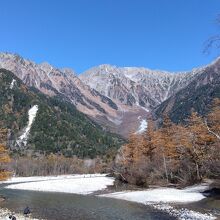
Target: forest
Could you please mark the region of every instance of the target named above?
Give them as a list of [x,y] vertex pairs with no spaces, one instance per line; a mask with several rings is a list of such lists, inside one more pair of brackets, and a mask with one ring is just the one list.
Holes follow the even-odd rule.
[[204,117],[201,116],[196,112],[192,110],[191,116],[181,124],[174,124],[167,115],[163,115],[163,120],[160,126],[158,126],[152,121],[148,121],[148,130],[143,134],[131,134],[128,143],[121,148],[114,165],[114,170],[122,181],[141,186],[147,186],[151,184],[163,185],[172,184],[187,185],[199,182],[206,178],[216,179],[220,177],[220,122],[220,100],[215,98],[211,111]]
[[12,160],[9,156],[10,153],[6,150],[7,140],[7,129],[0,128],[0,163],[1,167],[0,174],[0,179],[5,179],[12,174],[21,176],[50,175],[54,175],[72,173],[83,173],[110,172],[118,177],[122,181],[127,183],[146,187],[153,184],[160,185],[169,185],[176,184],[184,186],[199,182],[207,178],[216,179],[220,177],[220,123],[220,99],[215,99],[210,112],[205,116],[201,116],[196,112],[192,110],[191,116],[183,123],[175,124],[171,120],[167,115],[163,115],[163,120],[159,124],[152,120],[148,120],[148,128],[144,133],[140,134],[135,133],[131,134],[127,143],[122,146],[119,150],[111,148],[103,156],[92,159],[81,159],[77,156],[65,157],[65,155],[52,153],[48,154],[30,155],[23,156],[11,154]]
[[[93,121],[88,117],[80,112],[71,104],[61,97],[47,97],[36,89],[27,87],[11,72],[4,69],[0,69],[0,128],[4,128],[8,130],[7,137],[7,146],[14,155],[18,154],[21,156],[25,156],[29,154],[37,154],[41,153],[42,155],[59,154],[65,155],[65,157],[71,157],[75,155],[81,158],[93,158],[99,155],[105,155],[109,148],[118,149],[124,141],[121,137],[115,134],[108,132],[104,128]],[[39,105],[39,110],[37,116],[31,129],[27,144],[26,146],[18,146],[17,141],[27,124],[28,120],[28,110],[35,105]],[[13,79],[16,80],[14,88],[10,90],[9,86]]]

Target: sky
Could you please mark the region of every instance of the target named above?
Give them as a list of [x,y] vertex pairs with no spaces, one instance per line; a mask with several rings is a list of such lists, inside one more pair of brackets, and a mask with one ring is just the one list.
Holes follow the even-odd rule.
[[208,64],[217,57],[217,51],[214,51],[208,55],[203,53],[204,43],[208,38],[216,34],[220,33],[220,26],[217,26],[215,21],[216,17],[220,12],[220,0],[18,0],[1,0],[0,27],[0,51],[16,53],[24,57],[39,63],[46,61],[57,67],[69,67],[80,73],[94,66],[102,64],[109,64],[119,66],[137,66],[172,71],[181,71]]

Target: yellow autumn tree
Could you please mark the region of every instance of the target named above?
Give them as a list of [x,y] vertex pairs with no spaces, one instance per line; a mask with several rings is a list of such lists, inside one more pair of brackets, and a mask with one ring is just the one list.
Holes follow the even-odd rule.
[[213,105],[211,111],[207,116],[207,117],[205,120],[205,124],[208,131],[213,137],[215,140],[213,144],[210,148],[209,153],[210,155],[207,161],[206,162],[208,166],[209,174],[211,177],[215,178],[219,178],[220,176],[220,99],[216,99],[213,101]]
[[150,160],[152,160],[155,153],[156,148],[155,141],[154,141],[156,138],[154,129],[154,125],[153,121],[149,120],[148,122],[148,126],[144,134],[143,133],[142,144],[140,151],[140,154],[144,156],[145,157],[149,157]]
[[143,138],[141,134],[139,134],[131,133],[129,137],[128,143],[124,146],[122,148],[120,154],[120,162],[118,163],[121,167],[121,171],[120,172],[123,177],[123,179],[130,183],[140,185],[144,184],[142,173],[143,173],[143,167],[141,166],[141,162],[145,161],[146,162],[143,158]]
[[167,115],[165,115],[163,119],[163,123],[161,128],[155,131],[154,137],[154,144],[157,148],[158,153],[162,155],[163,160],[163,164],[167,182],[169,182],[173,177],[173,168],[175,168],[178,164],[178,155],[177,148],[176,135],[177,131],[175,126]]
[[219,141],[220,139],[220,99],[215,98],[213,102],[213,106],[211,111],[208,115],[207,120],[205,120],[205,123],[208,130],[210,134],[214,135]]
[[213,106],[212,111],[208,114],[206,118],[199,116],[197,112],[193,112],[186,123],[182,124],[174,124],[169,117],[165,115],[161,127],[157,128],[152,121],[148,120],[148,127],[145,133],[137,135],[131,133],[128,144],[123,147],[121,157],[121,172],[127,181],[139,185],[147,185],[143,183],[158,183],[161,179],[163,184],[166,177],[167,183],[179,183],[186,184],[201,180],[204,178],[218,178],[220,174],[220,100],[216,99]]
[[123,162],[125,167],[130,167],[134,165],[136,153],[138,146],[138,138],[136,134],[132,133],[129,136],[128,143],[124,146],[122,152],[123,150]]
[[197,180],[201,180],[202,178],[201,170],[203,165],[204,161],[208,159],[210,147],[214,142],[215,137],[209,133],[209,132],[203,118],[200,117],[197,112],[192,112],[192,113],[189,119],[189,123],[187,127],[186,133],[187,141],[186,146],[189,150],[190,155],[195,165]]
[[0,129],[0,180],[4,180],[8,178],[10,176],[10,172],[7,171],[5,167],[5,163],[6,164],[11,161],[10,160],[8,153],[5,146],[7,134],[7,129]]

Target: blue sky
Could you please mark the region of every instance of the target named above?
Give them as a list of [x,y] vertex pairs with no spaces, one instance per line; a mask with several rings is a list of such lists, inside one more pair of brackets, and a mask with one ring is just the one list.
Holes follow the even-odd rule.
[[160,69],[172,71],[187,70],[202,65],[207,64],[216,57],[216,51],[209,55],[204,55],[202,52],[204,43],[210,36],[220,33],[220,29],[215,23],[215,18],[220,12],[220,0],[18,0],[1,0],[0,26],[1,30],[0,35],[0,51],[7,51],[17,53],[36,62],[41,62],[46,61],[58,67],[71,67],[79,73],[93,66],[106,63],[121,66],[142,66],[154,69]]

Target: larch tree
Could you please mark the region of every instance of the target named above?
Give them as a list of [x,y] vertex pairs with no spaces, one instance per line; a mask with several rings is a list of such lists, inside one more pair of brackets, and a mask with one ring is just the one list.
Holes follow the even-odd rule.
[[153,121],[149,120],[148,122],[148,126],[147,129],[143,135],[142,146],[141,150],[141,154],[146,157],[149,157],[150,160],[152,160],[155,153],[156,147],[156,145],[154,143],[154,138],[157,138],[155,137],[154,126]]
[[124,158],[125,162],[124,160],[125,165],[129,166],[128,167],[134,164],[137,148],[138,142],[138,138],[136,134],[135,133],[131,133],[133,134],[130,134],[128,142],[125,146],[123,150],[124,150],[123,154],[124,156]]
[[207,119],[205,119],[205,123],[208,131],[209,131],[209,133],[213,135],[219,140],[220,140],[220,99],[215,98],[213,102],[213,106],[211,111],[208,115]]
[[130,134],[129,138],[128,143],[121,147],[120,152],[119,150],[118,156],[116,160],[117,165],[119,165],[121,170],[120,171],[122,175],[125,174],[125,175],[130,172],[129,171],[134,162],[134,157],[136,142],[136,138],[135,134]]
[[120,155],[121,174],[126,181],[138,185],[143,183],[143,177],[142,175],[144,171],[143,164],[144,160],[143,159],[143,146],[142,148],[143,143],[143,139],[142,135],[138,134],[132,133],[129,137],[128,143],[124,146],[122,147]]
[[10,162],[10,159],[7,151],[6,148],[5,144],[6,142],[7,133],[7,129],[0,129],[0,180],[5,180],[9,177],[11,173],[10,172],[6,170],[5,165]]
[[209,151],[209,155],[210,155],[207,161],[206,162],[208,166],[209,174],[210,175],[215,178],[219,178],[220,176],[220,99],[215,99],[213,103],[213,106],[211,112],[208,114],[206,119],[205,120],[205,124],[208,131],[213,137],[215,139],[214,144],[210,147]]
[[163,119],[163,123],[161,128],[156,131],[155,134],[156,138],[154,138],[154,145],[155,145],[161,150],[159,151],[162,155],[163,159],[163,164],[166,177],[168,183],[170,178],[173,179],[173,173],[172,171],[175,166],[177,166],[177,161],[178,156],[177,151],[177,145],[175,137],[176,132],[175,130],[175,126],[167,115],[165,115]]
[[195,112],[192,112],[192,113],[189,119],[189,124],[187,127],[187,136],[188,142],[186,145],[190,151],[191,157],[195,165],[196,170],[197,180],[201,180],[202,178],[201,173],[201,169],[205,160],[207,159],[208,155],[209,147],[214,141],[214,137],[208,131],[203,119]]

